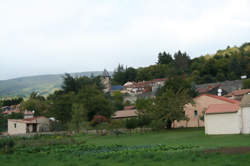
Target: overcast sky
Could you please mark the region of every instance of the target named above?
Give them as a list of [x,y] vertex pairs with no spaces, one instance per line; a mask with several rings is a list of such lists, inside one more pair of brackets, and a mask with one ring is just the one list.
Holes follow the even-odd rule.
[[228,46],[240,45],[250,40],[250,1],[246,0],[209,0],[206,1],[190,0],[91,0],[0,0],[0,80],[24,76],[43,74],[50,74],[70,72],[97,71],[101,71],[105,68],[112,71],[119,63],[129,66],[138,67],[153,64],[157,61],[157,54],[161,51],[165,51],[173,53],[180,49],[187,52],[192,58],[209,53],[210,54],[215,53],[217,49],[222,49]]

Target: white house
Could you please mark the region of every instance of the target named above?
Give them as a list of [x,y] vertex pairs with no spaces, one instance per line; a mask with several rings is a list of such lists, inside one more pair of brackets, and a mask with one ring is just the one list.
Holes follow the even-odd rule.
[[212,135],[221,134],[239,134],[241,133],[246,134],[250,134],[250,95],[245,95],[242,100],[240,104],[211,104],[205,112],[204,121],[205,119],[205,133],[208,134],[214,134]]

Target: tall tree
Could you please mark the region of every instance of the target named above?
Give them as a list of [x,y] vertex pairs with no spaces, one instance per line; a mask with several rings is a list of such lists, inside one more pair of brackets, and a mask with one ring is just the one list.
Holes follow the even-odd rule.
[[166,53],[165,50],[162,54],[161,51],[158,55],[158,60],[157,64],[169,64],[173,62],[173,59],[171,54],[170,53]]
[[185,72],[188,72],[190,64],[191,61],[189,56],[188,56],[186,52],[182,53],[183,52],[179,51],[178,52],[174,54],[174,62],[176,66],[176,69],[180,71],[181,73]]

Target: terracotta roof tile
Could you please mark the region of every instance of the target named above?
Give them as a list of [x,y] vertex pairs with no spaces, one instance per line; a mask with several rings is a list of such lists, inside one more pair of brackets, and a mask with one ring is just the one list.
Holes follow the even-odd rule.
[[239,101],[227,98],[223,96],[218,96],[210,94],[203,94],[197,97],[203,96],[207,96],[218,99],[224,101],[229,102],[227,103],[238,104],[239,106],[240,102]]
[[242,89],[240,90],[235,90],[230,93],[229,92],[226,96],[225,94],[226,97],[230,97],[234,95],[235,96],[239,96],[250,93],[250,89]]
[[205,112],[207,114],[212,114],[227,113],[234,113],[238,111],[239,107],[239,105],[235,104],[211,104]]

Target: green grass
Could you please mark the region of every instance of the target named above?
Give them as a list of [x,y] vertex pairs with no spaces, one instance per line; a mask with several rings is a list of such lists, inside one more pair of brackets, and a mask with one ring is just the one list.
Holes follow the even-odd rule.
[[88,143],[98,145],[109,145],[113,144],[130,145],[138,145],[157,144],[161,144],[176,145],[180,144],[185,145],[191,144],[200,146],[206,148],[224,147],[233,146],[250,146],[250,135],[225,135],[209,136],[204,134],[204,129],[173,129],[167,131],[157,132],[153,132],[142,134],[136,134],[132,136],[128,135],[114,136],[89,136],[82,139],[86,139]]
[[169,146],[182,145],[196,145],[200,147],[198,150],[170,151],[129,151],[121,153],[96,153],[84,154],[79,151],[75,151],[55,152],[47,154],[39,153],[25,153],[3,154],[0,155],[0,165],[3,166],[77,166],[85,165],[92,166],[124,166],[128,165],[139,166],[151,166],[166,165],[177,166],[181,165],[190,166],[198,166],[219,165],[226,166],[249,165],[250,159],[250,153],[246,154],[221,154],[217,153],[209,154],[201,152],[203,149],[207,149],[223,147],[246,146],[250,146],[250,135],[232,135],[206,136],[204,133],[204,129],[176,129],[172,130],[157,132],[151,132],[143,134],[139,134],[115,136],[111,135],[107,136],[85,135],[78,135],[73,137],[74,141],[70,142],[72,138],[65,136],[66,137],[59,136],[37,137],[30,139],[15,139],[19,148],[26,142],[26,146],[39,146],[46,145],[57,146],[52,144],[73,144],[73,142],[87,142],[84,144],[93,144],[97,146],[105,146],[109,147],[111,145],[118,144],[126,146],[164,144]]

